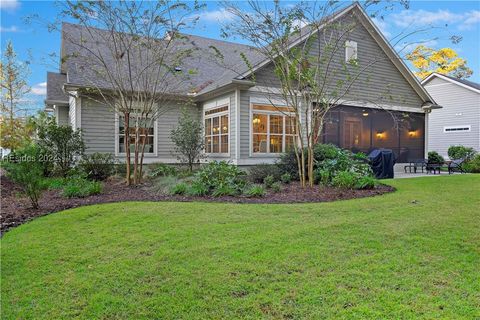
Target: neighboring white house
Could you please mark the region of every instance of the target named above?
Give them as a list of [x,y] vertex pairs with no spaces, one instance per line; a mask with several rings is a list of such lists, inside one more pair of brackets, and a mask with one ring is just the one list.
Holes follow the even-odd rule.
[[443,156],[447,157],[448,148],[453,145],[461,145],[474,148],[475,150],[480,151],[480,84],[465,80],[458,79],[436,73],[434,73],[421,82],[429,94],[432,96],[436,103],[440,104],[443,108],[428,115],[427,128],[427,147],[428,151],[436,151]]

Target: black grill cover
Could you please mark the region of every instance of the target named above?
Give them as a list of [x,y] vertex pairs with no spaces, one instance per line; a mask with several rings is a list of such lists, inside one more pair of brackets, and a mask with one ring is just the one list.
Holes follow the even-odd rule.
[[392,150],[388,149],[374,149],[368,156],[372,170],[374,174],[377,179],[386,179],[394,177],[394,172],[395,156]]

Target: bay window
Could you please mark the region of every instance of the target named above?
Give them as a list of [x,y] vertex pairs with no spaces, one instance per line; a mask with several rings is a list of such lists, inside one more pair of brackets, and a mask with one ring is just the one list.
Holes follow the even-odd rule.
[[292,113],[293,109],[286,107],[280,107],[257,105],[252,105],[252,154],[272,153],[272,154],[285,152],[293,148],[296,135],[296,130],[295,115]]
[[229,121],[228,106],[224,106],[205,111],[204,115],[205,129],[205,152],[212,154],[225,154],[229,153]]

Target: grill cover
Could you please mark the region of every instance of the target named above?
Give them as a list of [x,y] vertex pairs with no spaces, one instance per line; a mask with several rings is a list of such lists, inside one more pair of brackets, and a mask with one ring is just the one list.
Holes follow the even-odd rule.
[[395,156],[392,150],[388,149],[374,149],[368,156],[372,170],[374,174],[377,179],[383,179],[394,178],[394,172]]

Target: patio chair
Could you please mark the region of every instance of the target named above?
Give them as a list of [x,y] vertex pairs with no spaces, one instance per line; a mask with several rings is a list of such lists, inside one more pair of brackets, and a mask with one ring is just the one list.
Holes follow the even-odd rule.
[[463,165],[465,161],[465,159],[455,159],[457,160],[452,160],[448,165],[448,170],[449,174],[451,174],[455,172],[463,173],[467,173],[466,172],[463,168]]
[[440,163],[428,163],[428,160],[426,163],[426,170],[427,174],[430,173],[436,174],[438,171],[438,174],[440,174],[441,168],[444,165]]
[[408,165],[405,165],[404,170],[406,174],[407,172],[407,168],[408,168],[410,173],[411,173],[413,168],[415,174],[418,172],[416,171],[420,169],[423,174],[425,168],[426,171],[427,165],[427,160],[423,159],[414,159],[416,160],[411,160]]

